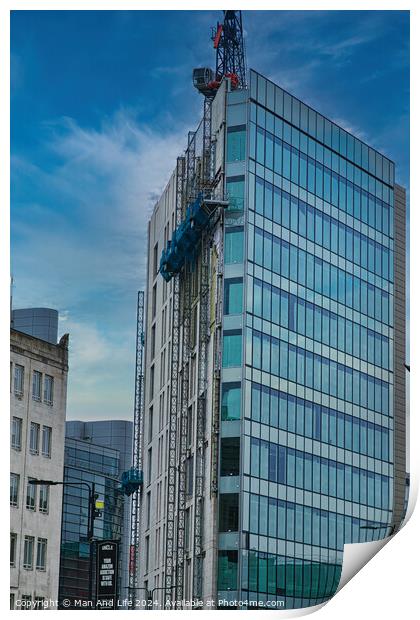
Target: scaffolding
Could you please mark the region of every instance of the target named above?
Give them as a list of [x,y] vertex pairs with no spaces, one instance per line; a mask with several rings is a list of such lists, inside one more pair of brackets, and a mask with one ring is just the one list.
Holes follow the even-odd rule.
[[[167,282],[173,281],[173,303],[171,375],[171,397],[169,417],[169,455],[165,577],[165,604],[172,600],[181,601],[184,597],[185,561],[186,556],[185,539],[185,528],[187,489],[187,460],[189,456],[187,443],[188,415],[191,393],[192,354],[195,348],[196,332],[195,316],[192,321],[193,306],[198,308],[197,376],[195,385],[197,396],[193,463],[194,490],[192,511],[193,517],[193,599],[200,600],[202,596],[203,530],[204,479],[205,469],[205,439],[207,398],[208,348],[210,336],[210,268],[214,231],[222,211],[228,204],[221,191],[217,196],[212,178],[211,101],[205,98],[203,120],[197,132],[189,132],[185,158],[178,158],[176,184],[176,226],[171,239],[163,250],[159,269],[162,276]],[[197,156],[198,131],[202,131],[202,152]],[[198,282],[197,290],[193,290],[193,281],[196,277]],[[194,306],[196,296],[199,304]]]
[[138,585],[139,545],[141,512],[140,508],[141,500],[141,491],[143,480],[143,464],[142,441],[144,410],[144,378],[143,369],[144,347],[144,292],[139,290],[137,300],[136,358],[135,374],[134,424],[133,429],[133,449],[132,468],[122,474],[121,485],[124,494],[132,496],[131,505],[130,555],[129,560],[129,599],[134,607]]
[[[165,602],[170,602],[172,598],[173,577],[175,561],[175,545],[176,541],[175,524],[177,454],[178,393],[179,356],[180,348],[181,306],[180,290],[181,286],[181,277],[178,272],[173,278],[172,285],[172,321],[171,344],[171,371],[169,417],[168,475],[167,493],[165,575]],[[182,221],[182,214],[185,172],[185,157],[178,157],[176,171],[176,192],[175,223],[178,228]]]
[[[220,400],[221,370],[222,362],[221,355],[222,333],[223,295],[223,237],[222,234],[215,250],[215,287],[214,296],[215,304],[213,334],[213,383],[212,406],[211,445],[211,470],[210,491],[214,498],[218,492],[218,462],[219,440],[220,416],[221,404]],[[223,227],[223,211],[221,214],[221,224]]]
[[[182,354],[181,383],[181,391],[179,429],[178,490],[177,497],[178,501],[177,522],[177,560],[176,575],[175,600],[179,601],[183,599],[185,562],[185,525],[186,491],[187,441],[188,406],[189,402],[189,381],[191,350],[191,314],[192,292],[191,288],[192,268],[191,262],[185,258],[181,277],[182,285]],[[188,146],[186,154],[186,196],[188,201],[194,200],[196,188],[195,179],[196,149],[196,137],[195,132],[188,132]]]
[[[202,578],[203,548],[202,544],[205,458],[204,449],[207,397],[207,353],[209,338],[209,268],[212,239],[210,226],[202,232],[201,243],[201,253],[199,299],[198,365],[197,374],[197,411],[195,445],[195,473],[194,496],[194,535],[193,558],[194,565],[193,582],[193,600],[200,600],[202,595]],[[211,188],[211,100],[205,97],[203,115],[203,142],[201,188]]]

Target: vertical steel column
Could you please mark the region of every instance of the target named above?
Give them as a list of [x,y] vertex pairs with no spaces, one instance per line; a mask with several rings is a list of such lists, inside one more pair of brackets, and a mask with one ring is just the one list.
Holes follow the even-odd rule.
[[[184,597],[185,544],[185,516],[186,494],[186,474],[187,430],[189,391],[189,365],[191,354],[191,280],[193,276],[190,267],[190,263],[186,261],[182,273],[182,340],[181,391],[178,446],[179,451],[178,462],[177,522],[177,553],[175,597],[176,601],[182,601]],[[185,208],[195,197],[196,183],[195,179],[196,169],[196,155],[195,132],[188,132],[188,145],[186,155],[186,201]]]
[[220,409],[221,405],[220,398],[221,370],[222,361],[221,357],[222,327],[223,296],[223,213],[222,211],[220,223],[220,237],[217,252],[216,294],[215,325],[213,345],[213,366],[214,370],[213,389],[212,425],[211,480],[210,490],[213,496],[217,495],[218,489],[218,455],[219,443]]
[[202,170],[202,185],[205,187],[211,185],[211,146],[211,113],[212,99],[208,98],[204,98],[203,121],[203,153],[202,157],[203,161]]
[[175,587],[176,600],[181,601],[184,596],[183,588],[184,584],[185,549],[185,522],[186,488],[187,440],[188,409],[189,395],[189,375],[190,369],[189,364],[191,356],[191,281],[192,275],[186,263],[183,273],[183,326],[182,349],[181,396],[181,401],[179,425],[179,435],[178,444],[179,448],[178,471],[178,491],[177,496],[178,500],[177,539],[177,555],[176,588]]
[[[180,337],[181,309],[181,289],[180,274],[176,274],[173,280],[172,305],[171,361],[171,372],[169,416],[168,476],[167,493],[166,537],[165,574],[165,603],[170,602],[172,598],[174,569],[175,565],[175,520],[177,452],[177,423],[178,401],[178,384]],[[182,215],[185,175],[185,157],[178,157],[176,172],[176,197],[175,228],[182,222]]]
[[[143,367],[144,345],[144,291],[138,291],[137,306],[136,354],[135,379],[134,417],[133,436],[133,467],[138,471],[142,470],[143,457],[142,450],[144,407],[144,380]],[[129,598],[133,605],[136,598],[136,590],[138,586],[139,545],[140,531],[140,521],[141,513],[140,509],[141,489],[139,488],[133,495],[131,501],[131,521],[130,544],[129,571]]]
[[204,486],[204,446],[206,411],[207,389],[207,372],[208,368],[207,353],[209,322],[209,260],[210,238],[203,235],[201,253],[200,285],[199,332],[198,355],[198,369],[197,376],[198,380],[196,432],[195,445],[195,490],[194,513],[194,581],[193,595],[194,599],[200,600],[202,595],[202,565],[203,557],[202,538],[203,516]]
[[[208,369],[207,352],[209,337],[209,294],[210,290],[209,273],[210,250],[212,243],[211,229],[202,234],[201,248],[199,320],[198,355],[197,388],[197,411],[195,445],[195,474],[194,497],[194,544],[193,567],[193,598],[200,601],[202,597],[203,547],[202,543],[203,532],[204,475],[205,471],[204,454],[204,445],[206,421],[207,386],[207,373]],[[212,100],[205,97],[203,115],[203,148],[202,185],[203,189],[211,187],[211,110]]]

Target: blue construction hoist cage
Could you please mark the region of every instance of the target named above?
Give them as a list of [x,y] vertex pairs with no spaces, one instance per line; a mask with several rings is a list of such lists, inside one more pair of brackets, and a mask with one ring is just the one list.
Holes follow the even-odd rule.
[[137,469],[133,467],[128,470],[122,473],[120,482],[121,490],[125,495],[129,496],[136,492],[140,488],[143,483],[143,471]]
[[228,207],[228,202],[224,200],[220,200],[205,196],[204,192],[200,192],[194,202],[187,206],[185,218],[175,230],[173,234],[172,239],[167,242],[167,246],[162,252],[160,263],[159,271],[167,283],[175,275],[181,271],[185,261],[191,261],[196,257],[198,248],[202,233],[209,223],[217,208],[221,206]]

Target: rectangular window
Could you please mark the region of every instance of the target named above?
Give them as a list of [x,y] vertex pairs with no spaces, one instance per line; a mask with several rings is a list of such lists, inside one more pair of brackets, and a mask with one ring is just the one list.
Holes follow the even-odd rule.
[[37,543],[37,552],[36,569],[44,571],[46,570],[47,548],[47,539],[43,538],[38,538]]
[[223,360],[222,364],[224,368],[231,367],[236,367],[241,366],[242,360],[242,334],[240,330],[234,330],[230,331],[225,331],[223,338]]
[[220,495],[219,508],[219,532],[233,532],[238,531],[239,493],[224,493]]
[[32,392],[32,399],[40,402],[41,400],[41,393],[42,377],[42,373],[37,371],[33,371]]
[[242,227],[233,227],[226,230],[225,237],[225,255],[224,253],[225,264],[237,264],[243,262],[243,249],[244,235]]
[[11,447],[17,450],[21,450],[22,434],[22,419],[16,417],[12,417],[11,443]]
[[246,134],[246,125],[238,125],[240,126],[228,127],[227,132],[227,162],[243,161],[245,158]]
[[221,439],[221,455],[220,476],[238,476],[240,467],[240,441],[239,437],[227,437]]
[[187,458],[186,463],[186,490],[188,495],[191,496],[193,492],[194,474],[194,461],[192,456],[191,456]]
[[233,314],[242,314],[243,296],[243,283],[242,278],[234,278],[232,279],[226,279],[224,285],[225,283],[224,310],[224,314],[228,315]]
[[227,177],[226,186],[229,202],[228,211],[244,211],[244,189],[245,187],[244,176]]
[[153,273],[154,275],[158,273],[158,243],[156,243],[153,249]]
[[274,136],[269,133],[266,133],[265,157],[265,166],[270,169],[272,170],[274,166],[274,157],[273,153],[274,149]]
[[51,457],[52,432],[52,428],[47,426],[43,426],[42,433],[42,455],[46,457]]
[[34,536],[24,536],[24,550],[23,567],[28,570],[33,570],[34,550]]
[[14,473],[10,473],[10,505],[13,506],[18,507],[19,492],[20,475]]
[[43,399],[44,403],[50,406],[54,405],[53,404],[53,387],[54,381],[53,377],[49,375],[45,375],[44,378],[44,386]]
[[31,421],[30,430],[30,450],[31,454],[39,454],[39,443],[40,429],[40,425],[36,423],[32,422]]
[[157,298],[157,284],[155,283],[152,290],[152,319],[155,318],[156,314]]
[[219,551],[218,560],[218,590],[237,590],[238,559],[238,551],[234,550],[225,550]]
[[39,512],[46,514],[48,514],[49,510],[49,485],[43,484],[39,486]]
[[151,499],[151,495],[150,491],[149,491],[146,496],[146,507],[145,511],[146,515],[145,524],[146,529],[149,529],[150,525],[150,519]]
[[151,344],[150,348],[151,352],[151,358],[152,360],[155,356],[156,342],[156,326],[155,323],[152,327],[151,332]]
[[15,566],[16,557],[17,539],[17,534],[15,533],[10,533],[10,565],[11,567]]
[[149,389],[150,393],[149,396],[150,400],[152,400],[154,395],[154,376],[155,368],[154,363],[150,368],[150,380]]
[[286,179],[290,180],[290,169],[291,155],[291,151],[290,147],[286,144],[283,144],[282,168],[282,174]]
[[23,393],[24,385],[24,366],[15,363],[14,372],[14,394],[18,397],[22,397]]
[[147,485],[149,485],[151,484],[152,476],[152,448],[149,448],[148,453],[148,458],[147,462],[148,466],[147,475]]
[[241,385],[238,381],[237,383],[224,383],[222,389],[222,420],[227,421],[240,419],[241,415]]
[[21,595],[21,606],[22,610],[27,610],[31,609],[32,598],[31,595],[29,595],[23,594],[25,595]]
[[26,507],[28,510],[35,511],[36,509],[36,485],[30,484],[30,480],[33,480],[30,478],[28,478],[27,488],[26,499]]
[[148,428],[148,443],[151,443],[153,436],[153,407],[152,405],[149,409],[149,418],[148,423],[149,421]]

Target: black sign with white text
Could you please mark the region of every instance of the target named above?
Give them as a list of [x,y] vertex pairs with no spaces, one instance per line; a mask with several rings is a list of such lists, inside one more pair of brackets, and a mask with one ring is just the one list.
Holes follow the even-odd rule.
[[97,541],[97,560],[96,583],[96,606],[111,609],[115,608],[116,604],[117,592],[118,562],[118,542],[112,541]]

